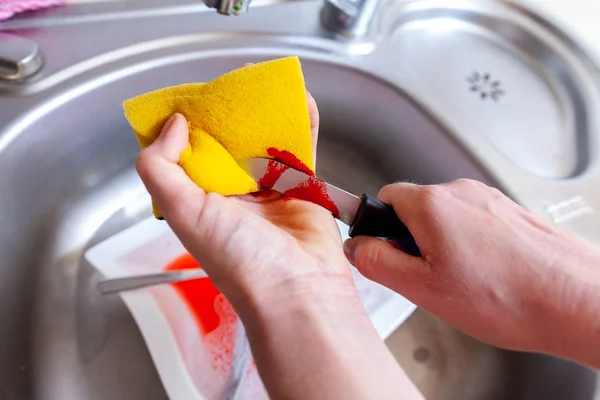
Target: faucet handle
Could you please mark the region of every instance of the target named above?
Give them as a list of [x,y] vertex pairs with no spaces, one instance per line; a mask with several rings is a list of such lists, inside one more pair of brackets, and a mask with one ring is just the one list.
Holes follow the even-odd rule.
[[204,0],[204,2],[209,8],[213,8],[217,10],[220,14],[227,15],[239,15],[247,12],[249,5],[251,0]]
[[43,65],[43,57],[38,45],[34,41],[10,34],[0,33],[0,80],[11,81],[18,81],[27,79],[39,71]]

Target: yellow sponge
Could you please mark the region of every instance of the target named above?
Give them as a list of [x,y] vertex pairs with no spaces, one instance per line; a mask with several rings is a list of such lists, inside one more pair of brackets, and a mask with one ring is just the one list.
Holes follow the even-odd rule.
[[[310,121],[301,66],[297,57],[289,57],[248,66],[228,73],[208,83],[189,84],[161,89],[124,101],[125,116],[132,127],[141,147],[149,146],[157,137],[168,118],[178,111],[188,119],[190,130],[190,147],[181,155],[180,164],[193,181],[208,192],[216,192],[225,195],[238,195],[260,190],[257,184],[244,170],[244,160],[253,157],[279,158],[284,162],[290,163],[290,158],[284,160],[277,156],[284,153],[296,157],[299,165],[292,166],[313,171],[314,167],[310,130]],[[157,208],[154,213],[159,216]]]

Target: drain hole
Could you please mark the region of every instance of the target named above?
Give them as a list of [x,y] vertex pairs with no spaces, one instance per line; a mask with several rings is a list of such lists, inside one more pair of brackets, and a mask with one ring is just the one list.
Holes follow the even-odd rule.
[[505,91],[503,90],[501,81],[492,79],[492,75],[489,73],[481,73],[475,70],[471,75],[467,77],[467,82],[469,85],[469,90],[478,94],[483,101],[489,98],[497,102],[501,97],[505,95]]

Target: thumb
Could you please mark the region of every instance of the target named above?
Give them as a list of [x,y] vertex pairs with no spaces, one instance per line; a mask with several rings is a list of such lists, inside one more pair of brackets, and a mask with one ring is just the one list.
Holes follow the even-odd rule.
[[364,276],[393,290],[404,294],[411,286],[420,285],[422,281],[427,279],[430,272],[427,262],[422,258],[409,255],[390,242],[377,238],[365,236],[361,236],[348,240],[344,244],[344,251],[348,259]]
[[159,137],[139,154],[136,163],[137,170],[152,198],[156,203],[164,216],[174,230],[195,220],[197,215],[203,210],[205,196],[204,191],[193,182],[178,164],[181,154],[189,145],[188,123],[182,114],[174,114],[166,123]]
[[273,257],[269,240],[273,237],[282,237],[271,233],[276,227],[266,223],[256,215],[230,199],[215,193],[207,194],[190,179],[184,170],[178,163],[181,154],[189,145],[189,134],[187,121],[183,115],[175,114],[165,125],[159,137],[139,154],[136,165],[140,177],[169,225],[185,247],[199,262],[211,277],[221,282],[225,281],[229,270],[220,267],[227,266],[237,267],[253,261],[257,254],[257,248]]

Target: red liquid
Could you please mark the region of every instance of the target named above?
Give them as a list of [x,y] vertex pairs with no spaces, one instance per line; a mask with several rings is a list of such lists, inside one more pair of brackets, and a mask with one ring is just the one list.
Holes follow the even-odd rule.
[[264,188],[272,188],[285,171],[291,167],[273,161],[269,161],[266,172],[262,178],[258,182],[259,185]]
[[297,198],[308,201],[321,206],[325,208],[331,212],[335,218],[339,218],[339,210],[335,204],[328,195],[326,189],[325,184],[321,181],[312,177],[306,181],[295,187],[284,192],[284,195],[294,198]]
[[[258,182],[261,186],[269,188],[273,187],[282,174],[290,167],[308,174],[313,177],[315,173],[303,163],[293,154],[288,151],[270,148],[266,151],[272,158],[286,165],[282,166],[278,164],[270,162],[268,166],[265,174]],[[315,178],[310,178],[298,186],[285,192],[284,195],[289,196],[285,199],[294,198],[305,200],[321,206],[329,210],[333,214],[335,218],[339,218],[339,210],[335,204],[328,195],[324,184]]]
[[[193,280],[178,282],[172,284],[187,303],[197,320],[203,334],[206,335],[215,330],[220,325],[220,319],[214,308],[215,299],[220,293],[208,278],[202,278]],[[196,260],[189,254],[184,254],[166,266],[165,270],[169,271],[200,268]]]
[[291,152],[284,150],[279,150],[275,148],[268,148],[267,152],[269,156],[278,161],[285,164],[290,167],[303,172],[311,176],[314,176],[314,172],[293,154]]

